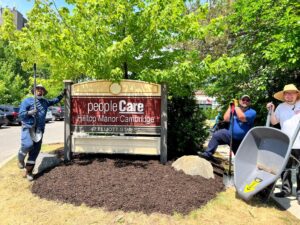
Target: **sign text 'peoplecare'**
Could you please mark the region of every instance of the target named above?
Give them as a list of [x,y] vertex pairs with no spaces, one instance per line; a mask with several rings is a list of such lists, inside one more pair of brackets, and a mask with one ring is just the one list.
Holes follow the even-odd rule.
[[117,103],[111,100],[108,102],[89,102],[87,107],[88,109],[88,113],[94,112],[97,111],[105,113],[112,112],[128,113],[131,114],[136,113],[143,114],[144,112],[144,103],[129,102],[126,100],[121,100]]

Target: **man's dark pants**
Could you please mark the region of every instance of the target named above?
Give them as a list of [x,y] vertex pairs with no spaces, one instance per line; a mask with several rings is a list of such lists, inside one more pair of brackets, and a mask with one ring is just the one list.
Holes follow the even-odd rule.
[[[203,153],[205,156],[210,157],[214,154],[219,144],[220,145],[226,145],[224,144],[230,145],[231,138],[231,134],[230,130],[226,129],[222,129],[218,130],[214,133],[213,134],[211,139],[209,142],[207,150]],[[232,151],[236,154],[238,148],[242,140],[237,140],[233,139],[232,142]]]
[[[290,157],[285,169],[282,173],[281,175],[282,183],[282,190],[280,190],[287,193],[291,193],[292,191],[292,173],[291,169],[295,163],[297,167],[298,165],[299,166],[292,157]],[[296,179],[297,185],[296,189],[297,193],[300,192],[300,176],[299,167],[298,167],[296,173]],[[299,160],[300,160],[300,149],[292,149],[292,155]]]
[[31,172],[32,171],[35,164],[35,162],[39,154],[41,147],[42,143],[42,139],[38,142],[37,143],[32,141],[32,139],[30,135],[30,128],[22,127],[21,136],[21,147],[19,151],[18,156],[19,161],[24,161],[25,158],[28,153],[28,158],[26,164],[26,168],[28,172]]

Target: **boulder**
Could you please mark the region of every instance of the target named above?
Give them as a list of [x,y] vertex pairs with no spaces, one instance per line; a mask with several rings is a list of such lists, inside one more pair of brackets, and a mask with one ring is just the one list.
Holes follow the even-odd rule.
[[40,153],[36,161],[35,168],[34,166],[33,174],[37,174],[42,172],[43,171],[54,167],[60,164],[61,160],[57,158],[57,156],[52,154],[46,153]]
[[172,167],[176,170],[182,170],[185,174],[192,175],[198,175],[203,177],[207,179],[211,178],[215,179],[214,178],[213,168],[210,162],[198,156],[183,156],[176,160],[172,165]]

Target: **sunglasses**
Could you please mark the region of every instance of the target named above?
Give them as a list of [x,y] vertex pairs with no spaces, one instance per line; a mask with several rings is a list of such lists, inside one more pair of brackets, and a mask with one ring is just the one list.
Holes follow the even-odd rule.
[[242,99],[243,102],[250,102],[250,99],[246,98]]
[[299,94],[297,93],[299,92],[285,92],[282,94],[287,95]]

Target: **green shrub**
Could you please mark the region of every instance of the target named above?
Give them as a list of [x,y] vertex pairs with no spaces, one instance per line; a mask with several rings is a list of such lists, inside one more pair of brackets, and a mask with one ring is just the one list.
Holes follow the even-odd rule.
[[204,142],[208,136],[208,128],[205,124],[206,117],[203,111],[199,108],[194,99],[192,95],[188,97],[173,97],[168,100],[168,154],[169,158],[172,158],[187,154],[196,154],[197,151],[201,150]]
[[218,109],[214,108],[216,109],[209,108],[205,108],[207,109],[203,109],[203,113],[205,114],[206,118],[211,119],[209,120],[214,120],[218,114]]

